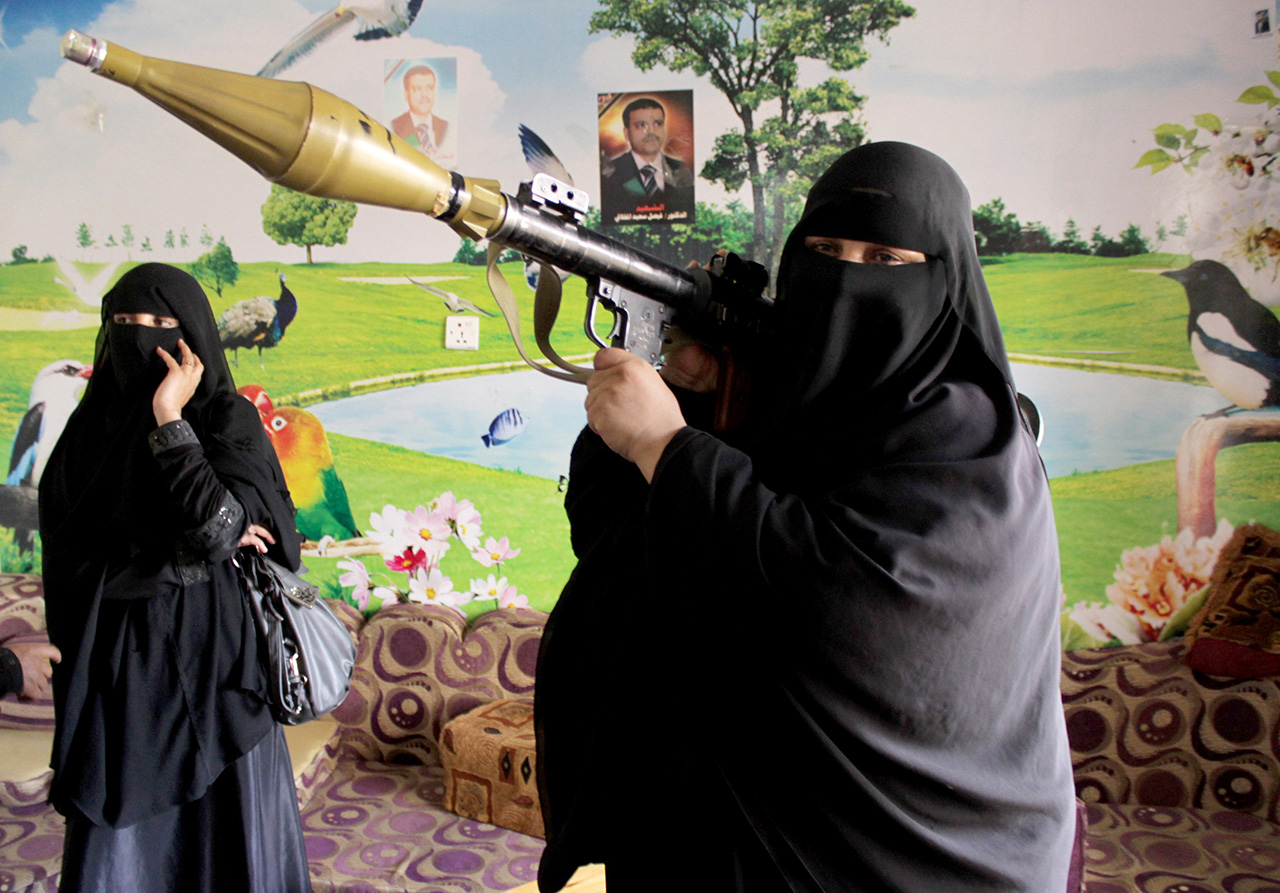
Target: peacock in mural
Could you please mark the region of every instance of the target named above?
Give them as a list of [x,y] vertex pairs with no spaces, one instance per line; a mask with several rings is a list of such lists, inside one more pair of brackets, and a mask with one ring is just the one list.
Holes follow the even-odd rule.
[[280,297],[274,300],[266,296],[259,296],[237,302],[224,312],[218,322],[218,329],[223,348],[233,350],[233,364],[238,367],[238,349],[257,347],[261,368],[265,368],[262,357],[263,348],[274,348],[283,337],[287,328],[297,315],[298,303],[295,294],[286,286],[286,276],[278,272],[280,283]]

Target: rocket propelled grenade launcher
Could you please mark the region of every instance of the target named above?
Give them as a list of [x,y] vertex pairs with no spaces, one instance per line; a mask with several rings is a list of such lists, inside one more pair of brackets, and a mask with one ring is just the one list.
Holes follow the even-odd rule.
[[[502,192],[497,181],[471,178],[446,170],[348,102],[307,83],[280,81],[148,57],[71,30],[62,41],[62,55],[138,92],[246,162],[268,180],[314,196],[421,212],[443,221],[463,237],[490,240],[490,283],[501,306],[500,287],[510,294],[493,262],[501,248],[511,248],[546,265],[584,276],[588,283],[587,336],[603,347],[592,326],[599,305],[615,314],[612,342],[660,366],[664,339],[672,324],[717,345],[753,341],[763,330],[772,302],[762,296],[765,280],[762,268],[739,261],[729,272],[678,268],[579,225],[586,196],[542,174],[513,197]],[[570,365],[550,351],[549,334],[556,310],[535,310],[538,342],[545,355],[566,372],[556,372],[524,356],[537,369],[560,378],[583,381],[589,370]],[[540,280],[555,280],[557,290],[550,300],[558,304],[559,277],[544,267]],[[502,306],[523,357],[514,313]]]

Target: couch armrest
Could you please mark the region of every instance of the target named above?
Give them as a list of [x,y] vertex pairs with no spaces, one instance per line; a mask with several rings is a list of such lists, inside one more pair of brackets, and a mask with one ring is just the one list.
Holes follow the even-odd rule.
[[505,609],[482,614],[471,627],[454,609],[402,603],[379,611],[362,627],[351,693],[331,715],[343,725],[342,757],[390,762],[440,765],[438,741],[447,721],[481,704],[504,698],[532,698],[538,650],[547,614],[530,609]]
[[1169,642],[1064,653],[1061,684],[1077,792],[1084,801],[1229,809],[1249,813],[1272,822],[1280,821],[1280,679],[1248,680],[1219,679],[1193,671],[1183,663],[1184,642]]

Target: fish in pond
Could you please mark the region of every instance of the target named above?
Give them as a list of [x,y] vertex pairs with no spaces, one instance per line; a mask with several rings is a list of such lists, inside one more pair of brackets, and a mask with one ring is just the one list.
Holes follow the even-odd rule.
[[511,440],[523,431],[526,421],[521,412],[515,408],[510,408],[505,410],[493,419],[486,434],[482,435],[482,440],[486,447],[490,447],[503,444]]

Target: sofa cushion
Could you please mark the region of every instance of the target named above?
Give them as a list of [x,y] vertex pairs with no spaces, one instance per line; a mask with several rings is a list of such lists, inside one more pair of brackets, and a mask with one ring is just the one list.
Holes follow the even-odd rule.
[[1217,891],[1273,891],[1280,875],[1280,826],[1240,812],[1097,803],[1087,805],[1089,822],[1085,850],[1085,880],[1087,893],[1131,893],[1138,890],[1213,893]]
[[1240,678],[1258,678],[1280,674],[1280,534],[1259,523],[1239,527],[1224,547],[1213,572],[1203,607],[1191,623],[1186,634],[1189,647],[1186,658],[1188,665],[1207,674]]
[[[18,574],[0,574],[0,645],[11,645],[17,643],[47,643],[42,583],[40,575]],[[51,698],[25,700],[13,693],[0,698],[0,729],[52,730],[54,726],[54,710]]]
[[445,808],[460,815],[541,838],[545,837],[536,777],[536,740],[533,719],[533,704],[528,701],[500,700],[482,706],[450,721],[444,728],[440,750],[445,776]]
[[341,759],[328,780],[301,812],[314,893],[386,893],[412,890],[469,893],[509,889],[534,880],[544,844],[542,840],[454,815],[443,808],[444,787],[443,768]]
[[1087,802],[1238,810],[1280,824],[1280,752],[1275,743],[1280,737],[1280,679],[1256,680],[1217,679],[1191,670],[1183,661],[1185,642],[1171,642],[1063,653],[1062,693],[1077,793]]
[[539,643],[547,614],[529,609],[503,609],[482,614],[469,629],[465,618],[450,608],[404,603],[380,610],[363,627],[350,694],[332,714],[344,727],[342,758],[440,766],[438,742],[445,723],[490,700],[532,698]]
[[48,796],[53,774],[50,766],[53,738],[52,731],[0,729],[0,754],[4,755],[0,762],[0,807],[21,807],[44,803]]

